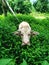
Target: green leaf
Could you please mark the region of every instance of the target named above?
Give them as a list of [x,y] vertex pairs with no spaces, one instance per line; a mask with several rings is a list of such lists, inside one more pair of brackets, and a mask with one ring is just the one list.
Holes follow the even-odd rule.
[[8,59],[10,58],[6,59],[0,59],[0,65],[14,65],[14,63],[13,59]]
[[23,62],[19,65],[28,65],[26,61],[23,59]]
[[49,64],[46,60],[42,62],[42,65],[49,65]]

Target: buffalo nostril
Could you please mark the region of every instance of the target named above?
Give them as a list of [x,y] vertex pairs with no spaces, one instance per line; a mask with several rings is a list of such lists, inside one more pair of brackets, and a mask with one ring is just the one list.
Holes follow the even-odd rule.
[[30,42],[23,42],[24,44],[28,44]]

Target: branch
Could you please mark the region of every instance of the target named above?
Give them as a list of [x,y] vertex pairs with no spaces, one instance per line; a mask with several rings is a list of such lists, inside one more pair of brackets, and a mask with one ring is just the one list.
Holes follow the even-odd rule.
[[14,16],[16,16],[14,12],[10,6],[7,0],[5,0],[6,3],[10,11],[11,11]]

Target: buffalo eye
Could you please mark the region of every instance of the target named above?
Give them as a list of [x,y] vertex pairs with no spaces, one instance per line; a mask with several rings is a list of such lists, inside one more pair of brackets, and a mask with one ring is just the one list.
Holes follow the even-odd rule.
[[30,36],[30,34],[27,35]]
[[22,36],[23,36],[22,32],[21,35]]

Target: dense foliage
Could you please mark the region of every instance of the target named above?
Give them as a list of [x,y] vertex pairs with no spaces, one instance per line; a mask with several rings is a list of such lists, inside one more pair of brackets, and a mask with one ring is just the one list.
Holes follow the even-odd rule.
[[[36,0],[33,4],[32,6],[32,2],[31,4],[30,0],[7,0],[7,1],[15,13],[20,13],[25,14],[23,13],[27,14],[30,13],[34,11],[43,12],[49,12],[49,0]],[[4,13],[3,10],[3,9],[8,12],[10,12],[8,5],[7,7],[6,5],[4,9],[2,6],[2,3],[4,5],[1,1],[3,0],[0,0],[0,14]],[[5,4],[6,4],[6,3],[5,2]]]
[[[7,0],[9,4],[14,11],[14,12],[19,13],[28,13],[32,12],[32,10],[33,8],[31,3],[30,0]],[[3,10],[2,4],[5,5],[7,3],[3,2],[5,3],[2,3],[2,0],[0,2],[0,7],[1,11],[0,9],[0,14],[5,13],[1,10]],[[4,9],[8,11],[7,12],[9,11],[10,13],[10,11],[7,5],[5,6],[6,8]]]
[[30,0],[15,0],[11,1],[13,0],[8,0],[9,3],[12,8],[13,8],[14,12],[21,13],[30,13],[32,10],[32,6]]
[[[13,16],[9,14],[8,15],[7,17],[6,17],[2,15],[0,15],[0,59],[3,58],[10,58],[15,59],[15,64],[20,65],[20,62],[21,64],[24,58],[24,61],[22,65],[25,63],[27,64],[25,65],[29,64],[27,65],[42,65],[41,63],[43,62],[43,64],[44,65],[45,65],[47,64],[44,64],[45,62],[48,63],[49,61],[49,18],[41,19],[36,19],[32,16],[31,15],[27,15],[23,14],[25,15],[19,14],[17,16],[18,20]],[[39,36],[31,37],[30,41],[31,45],[29,46],[21,46],[22,41],[21,43],[21,37],[17,36],[16,36],[12,33],[18,29],[18,27],[19,23],[23,21],[27,21],[30,25],[32,29],[39,32],[41,34]]]
[[33,4],[36,10],[40,12],[49,12],[49,0],[38,0]]

